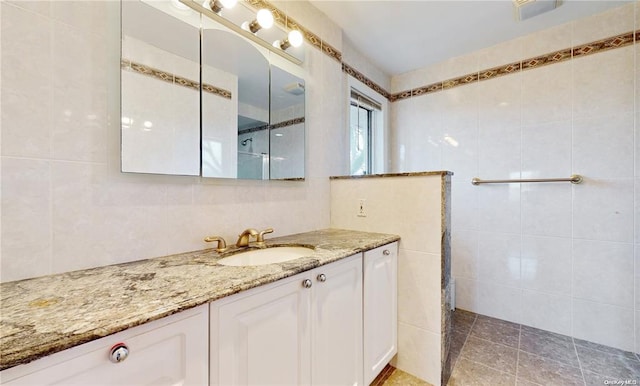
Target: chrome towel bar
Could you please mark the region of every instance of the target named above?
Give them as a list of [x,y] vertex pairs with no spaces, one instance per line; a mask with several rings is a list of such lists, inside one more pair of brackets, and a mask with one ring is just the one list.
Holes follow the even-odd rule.
[[521,179],[499,180],[483,180],[479,178],[473,178],[471,182],[474,185],[486,184],[499,183],[522,183],[545,182],[570,182],[574,184],[579,184],[583,181],[583,177],[580,175],[575,175],[575,174],[567,178],[563,178],[541,179]]

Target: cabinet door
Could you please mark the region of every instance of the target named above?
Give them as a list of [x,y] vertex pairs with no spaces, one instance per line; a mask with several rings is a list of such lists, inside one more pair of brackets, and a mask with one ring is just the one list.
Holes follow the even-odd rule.
[[351,257],[313,270],[312,305],[312,383],[316,385],[363,385],[362,338],[362,254]]
[[212,303],[211,358],[211,385],[310,385],[310,332],[309,309],[310,289],[303,287],[302,281],[309,278],[306,273],[269,286],[265,289],[257,288],[231,301]]
[[397,352],[397,243],[392,243],[364,253],[364,363],[365,383],[370,384]]
[[[8,385],[195,385],[207,384],[208,377],[208,304],[104,338],[57,353],[28,364],[3,371],[1,375],[2,383]],[[123,362],[113,363],[109,360],[111,347],[117,343],[123,343],[129,348],[129,355]]]

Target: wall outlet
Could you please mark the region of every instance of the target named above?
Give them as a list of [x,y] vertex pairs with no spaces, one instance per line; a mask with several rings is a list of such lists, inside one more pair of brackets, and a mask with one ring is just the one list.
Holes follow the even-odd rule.
[[366,200],[364,199],[359,199],[358,201],[358,205],[357,216],[360,217],[365,217],[367,216],[366,211],[366,204],[365,206]]

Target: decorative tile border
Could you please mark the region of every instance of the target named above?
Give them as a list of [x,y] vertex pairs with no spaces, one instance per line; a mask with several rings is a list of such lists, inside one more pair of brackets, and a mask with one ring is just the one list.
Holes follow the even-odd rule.
[[[125,59],[121,59],[121,69],[147,76],[169,83],[178,85],[198,91],[200,88],[200,82],[195,81],[145,65]],[[232,98],[232,92],[209,84],[203,83],[202,88],[203,91],[228,99]]]
[[269,127],[271,130],[303,123],[305,122],[305,117],[298,117],[300,118],[296,118],[281,122],[274,124]]
[[378,93],[382,95],[389,100],[390,93],[385,90],[380,86],[368,78],[363,74],[343,61],[342,64],[342,71],[353,77]]
[[632,31],[627,33],[592,42],[578,46],[564,49],[539,56],[522,60],[522,61],[511,63],[455,78],[409,90],[404,91],[390,95],[389,100],[392,102],[447,89],[481,81],[497,78],[498,77],[557,63],[584,56],[624,47],[632,44],[640,42],[640,31]]
[[246,134],[266,130],[271,130],[289,126],[305,122],[305,117],[300,117],[285,121],[272,125],[264,125],[242,130],[237,133],[239,134]]

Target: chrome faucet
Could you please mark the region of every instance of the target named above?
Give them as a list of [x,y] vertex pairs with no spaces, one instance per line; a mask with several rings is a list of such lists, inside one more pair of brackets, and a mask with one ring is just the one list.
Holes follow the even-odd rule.
[[251,236],[252,237],[256,237],[260,234],[255,229],[251,228],[245,230],[240,234],[236,244],[237,247],[247,247],[249,244]]

